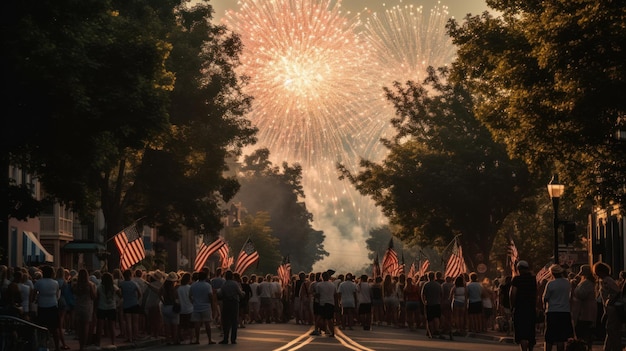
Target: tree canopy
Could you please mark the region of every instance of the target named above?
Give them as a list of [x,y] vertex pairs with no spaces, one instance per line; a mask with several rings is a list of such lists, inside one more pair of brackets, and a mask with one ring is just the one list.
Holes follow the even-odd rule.
[[467,263],[477,264],[488,259],[496,234],[506,216],[517,207],[532,186],[523,162],[510,160],[503,145],[494,142],[488,130],[479,123],[473,114],[472,98],[464,85],[446,80],[448,73],[444,68],[437,72],[431,67],[423,84],[412,82],[405,84],[395,83],[393,88],[386,89],[388,99],[395,105],[396,117],[391,121],[398,132],[393,139],[384,141],[389,150],[388,156],[379,164],[363,159],[360,172],[352,174],[343,166],[339,167],[342,172],[362,194],[372,197],[389,220],[392,232],[407,244],[416,244],[422,247],[434,246],[445,247],[456,235],[460,234]]
[[12,159],[5,161],[18,165],[39,177],[47,194],[87,217],[99,206],[104,212],[109,237],[136,218],[145,216],[147,223],[157,226],[160,234],[176,239],[182,225],[195,229],[202,227],[214,232],[221,228],[219,204],[233,196],[238,188],[237,180],[224,178],[225,156],[239,153],[241,147],[254,142],[255,129],[243,116],[249,107],[250,98],[239,92],[243,79],[234,73],[241,47],[238,37],[222,26],[211,24],[212,9],[206,0],[191,6],[185,1],[86,1],[67,0],[51,2],[25,1],[10,4],[11,20],[3,28],[6,53],[3,57],[3,71],[11,88],[2,100],[8,112],[5,143]]
[[307,209],[303,201],[305,195],[301,184],[302,176],[302,168],[298,165],[289,166],[286,162],[282,164],[282,168],[275,166],[269,161],[269,149],[259,149],[250,155],[246,156],[242,165],[239,180],[242,186],[233,201],[240,201],[249,213],[263,211],[269,214],[269,225],[272,229],[273,235],[278,239],[279,251],[282,256],[289,256],[293,271],[311,271],[313,264],[329,254],[322,247],[325,236],[323,232],[313,229],[311,223],[313,219],[312,215]]
[[448,31],[457,47],[458,58],[453,65],[453,79],[465,81],[475,100],[475,116],[488,127],[496,140],[506,144],[509,155],[524,160],[537,177],[547,183],[553,170],[559,173],[562,182],[572,189],[578,206],[605,205],[625,202],[626,165],[623,161],[626,154],[626,140],[616,138],[616,132],[626,130],[626,102],[622,96],[626,88],[626,27],[626,14],[623,3],[616,1],[571,1],[551,0],[547,1],[487,0],[488,5],[502,14],[498,18],[486,13],[479,16],[468,16],[462,24],[452,19],[448,26]]

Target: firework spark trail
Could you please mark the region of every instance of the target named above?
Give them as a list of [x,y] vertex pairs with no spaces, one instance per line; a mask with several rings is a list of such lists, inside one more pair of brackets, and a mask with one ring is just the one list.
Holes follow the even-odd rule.
[[[365,264],[367,252],[362,244],[369,228],[383,224],[382,217],[371,201],[359,195],[349,183],[337,181],[336,163],[340,162],[355,170],[361,157],[380,162],[386,153],[378,140],[393,133],[389,120],[394,114],[393,106],[385,100],[382,88],[396,81],[422,80],[427,66],[439,67],[452,61],[454,50],[444,28],[448,14],[446,6],[433,8],[427,19],[421,7],[395,6],[379,14],[366,11],[354,16],[341,12],[341,0],[238,0],[239,11],[228,11],[222,20],[229,28],[240,34],[244,45],[239,72],[251,79],[244,90],[255,99],[249,117],[258,128],[258,147],[269,147],[273,163],[300,163],[303,167],[303,185],[305,189],[307,206],[314,215],[316,226],[326,233],[325,248],[332,253],[338,247],[342,257],[349,250],[363,255],[363,261],[350,264]],[[336,261],[345,267],[345,258],[331,255]]]

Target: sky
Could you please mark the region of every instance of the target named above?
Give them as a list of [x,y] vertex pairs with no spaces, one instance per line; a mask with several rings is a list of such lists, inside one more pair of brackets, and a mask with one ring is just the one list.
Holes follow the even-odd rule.
[[[419,6],[423,6],[428,9],[439,3],[448,7],[451,16],[459,20],[465,17],[469,13],[475,15],[479,14],[488,9],[485,0],[447,0],[443,1],[433,0],[393,0],[389,1],[373,0],[343,0],[341,3],[343,8],[347,11],[358,12],[366,8],[376,11],[382,9],[386,6],[388,7],[400,4],[411,4]],[[216,20],[221,18],[226,10],[233,9],[237,9],[237,0],[213,0],[209,3],[214,7]]]
[[[215,22],[235,18],[233,29],[241,32],[244,45],[242,68],[251,78],[249,93],[256,99],[250,118],[259,128],[259,142],[255,147],[269,147],[275,165],[287,160],[291,164],[297,162],[303,165],[303,184],[307,209],[313,214],[313,228],[323,230],[326,237],[323,247],[331,254],[313,269],[328,267],[349,269],[355,271],[369,263],[367,249],[363,243],[369,236],[369,230],[385,224],[386,220],[370,199],[360,196],[347,181],[338,181],[335,163],[339,161],[353,171],[361,156],[378,162],[385,151],[377,141],[389,131],[388,121],[395,112],[382,97],[382,86],[391,84],[394,80],[421,79],[415,74],[425,74],[424,64],[440,65],[430,59],[451,58],[444,48],[452,46],[444,32],[439,36],[423,36],[428,39],[423,41],[412,36],[398,35],[413,32],[414,22],[399,20],[393,22],[401,29],[380,37],[363,32],[361,39],[373,44],[367,48],[355,44],[350,34],[342,30],[335,16],[319,15],[321,25],[299,12],[280,17],[274,15],[276,8],[258,10],[270,4],[270,0],[257,0],[257,7],[249,7],[247,11],[240,11],[236,0],[213,0]],[[488,9],[484,0],[394,0],[390,1],[356,0],[342,0],[340,17],[353,18],[373,18],[396,6],[422,7],[425,15],[435,7],[447,7],[448,15],[460,21],[469,13],[477,15]],[[313,28],[312,35],[294,35],[303,28]],[[243,17],[225,15],[227,11],[248,14]],[[434,24],[428,28],[435,28],[446,20]],[[381,65],[372,66],[372,59]],[[382,32],[374,29],[371,34]]]

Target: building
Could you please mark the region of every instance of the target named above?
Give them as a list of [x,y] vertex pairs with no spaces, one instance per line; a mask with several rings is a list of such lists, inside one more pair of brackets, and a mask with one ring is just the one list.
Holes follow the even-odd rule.
[[610,265],[614,277],[619,272],[626,269],[626,259],[625,254],[626,244],[624,240],[624,236],[626,227],[626,218],[622,215],[623,209],[621,205],[614,205],[604,209],[598,209],[589,216],[588,238],[590,243],[589,259],[590,263],[604,262]]

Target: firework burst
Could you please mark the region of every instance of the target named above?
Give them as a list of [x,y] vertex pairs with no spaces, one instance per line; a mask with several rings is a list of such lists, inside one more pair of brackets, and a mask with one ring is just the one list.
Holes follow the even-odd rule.
[[376,138],[371,125],[375,99],[381,99],[376,77],[378,68],[370,47],[358,36],[356,28],[358,23],[341,12],[340,3],[333,1],[293,0],[243,0],[238,2],[240,11],[229,11],[224,18],[225,24],[241,35],[244,48],[241,58],[240,73],[251,78],[246,92],[254,97],[251,119],[259,129],[258,137],[260,146],[269,147],[273,160],[302,164],[305,171],[303,183],[320,202],[333,204],[335,213],[342,211],[340,198],[349,193],[346,185],[338,183],[335,163],[340,162],[354,167],[360,156],[366,156],[366,151],[362,150],[362,140]]
[[445,25],[450,15],[446,6],[438,5],[425,14],[422,6],[404,5],[386,9],[382,14],[365,11],[359,15],[361,24],[360,33],[364,38],[375,50],[375,56],[380,65],[385,67],[385,78],[386,82],[414,80],[420,82],[426,75],[427,66],[439,67],[450,64],[455,56],[455,50],[450,38],[446,34]]
[[[345,266],[347,249],[365,259],[368,255],[362,244],[369,228],[384,223],[371,201],[358,195],[351,185],[337,179],[336,163],[340,162],[350,169],[357,169],[360,157],[380,162],[386,152],[378,140],[393,132],[389,122],[394,113],[392,105],[385,100],[382,87],[392,85],[394,81],[422,80],[429,65],[437,67],[450,63],[455,52],[450,41],[445,34],[446,8],[438,6],[425,15],[421,7],[395,6],[380,14],[369,11],[354,15],[342,12],[340,0],[238,0],[238,11],[228,11],[221,21],[240,35],[244,46],[239,73],[250,78],[245,92],[254,97],[250,119],[259,129],[259,146],[269,148],[273,163],[300,163],[303,167],[303,184],[307,197],[307,206],[312,210],[316,223],[326,234],[325,248],[341,251],[339,262]],[[355,258],[351,264],[364,263]]]

